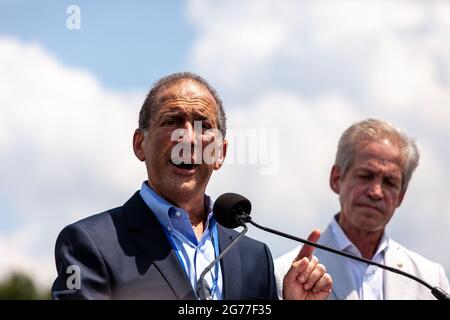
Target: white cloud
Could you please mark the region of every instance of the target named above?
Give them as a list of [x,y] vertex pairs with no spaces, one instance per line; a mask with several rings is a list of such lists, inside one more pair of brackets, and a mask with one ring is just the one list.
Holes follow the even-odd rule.
[[[442,2],[396,1],[238,1],[216,2],[193,0],[187,13],[199,32],[191,55],[191,67],[220,88],[228,111],[230,126],[279,128],[281,133],[280,170],[276,176],[264,177],[255,170],[233,166],[226,167],[212,179],[211,190],[217,194],[233,190],[248,195],[254,204],[254,215],[268,225],[304,236],[314,227],[324,228],[338,207],[337,201],[328,186],[328,176],[339,136],[352,122],[369,117],[384,119],[404,128],[417,139],[422,154],[421,163],[412,181],[404,203],[389,226],[391,235],[406,246],[442,264],[450,273],[450,256],[443,254],[442,247],[450,246],[450,201],[447,195],[450,178],[448,141],[450,137],[450,46],[448,40],[450,4]],[[257,238],[268,241],[276,257],[294,245],[288,241],[254,232]]]
[[144,94],[119,94],[105,90],[92,74],[63,65],[37,43],[22,43],[10,38],[0,38],[0,134],[0,177],[0,193],[8,205],[2,204],[2,221],[0,225],[4,231],[0,238],[0,273],[4,274],[19,265],[26,270],[37,269],[32,274],[36,276],[39,282],[50,284],[48,280],[54,278],[53,249],[57,234],[65,225],[88,215],[121,205],[140,184],[145,172],[133,155],[131,144],[133,130],[137,125],[137,118],[140,102]]
[[[191,1],[188,14],[192,22],[201,31],[201,36],[197,39],[193,48],[195,61],[199,65],[201,72],[206,70],[200,66],[204,63],[210,71],[209,66],[215,65],[220,66],[220,80],[229,85],[233,85],[235,79],[239,79],[244,72],[254,72],[256,68],[272,57],[283,43],[286,32],[284,24],[276,18],[279,17],[269,10],[267,1],[255,1],[251,0],[245,2],[245,9],[241,11],[241,6],[234,2],[217,2]],[[282,13],[288,11],[290,6],[276,6],[276,10]],[[218,48],[224,49],[224,52],[219,53]],[[224,20],[223,12],[228,13]]]
[[[191,52],[191,68],[216,85],[225,102],[230,128],[266,128],[280,129],[280,167],[276,175],[262,176],[258,167],[227,164],[211,178],[209,190],[214,197],[228,191],[240,192],[252,199],[254,219],[263,224],[302,236],[315,227],[324,228],[338,208],[336,197],[328,187],[328,176],[339,136],[350,123],[369,116],[383,118],[405,128],[417,138],[422,152],[421,164],[413,179],[405,201],[389,227],[392,236],[408,247],[442,264],[450,272],[450,256],[441,253],[450,245],[450,203],[447,184],[450,179],[448,141],[450,137],[449,121],[450,45],[447,40],[449,26],[450,6],[442,2],[426,4],[415,2],[345,2],[207,1],[189,1],[188,14],[198,33]],[[122,204],[139,185],[145,174],[144,168],[134,157],[131,146],[131,135],[137,123],[137,115],[145,93],[120,93],[109,91],[89,72],[65,66],[38,44],[21,42],[1,37],[0,45],[0,186],[2,218],[0,225],[0,277],[14,267],[30,270],[43,284],[54,278],[53,247],[57,234],[63,226],[85,216]],[[252,230],[254,237],[268,242],[275,257],[294,246],[292,242]]]
[[48,243],[41,241],[42,231],[46,227],[42,225],[23,225],[19,230],[13,233],[4,235],[0,235],[0,266],[0,282],[10,276],[12,271],[18,272],[22,272],[30,276],[37,281],[38,286],[43,287],[48,287],[54,279],[55,267],[51,255],[33,254],[36,248],[36,244],[47,245]]

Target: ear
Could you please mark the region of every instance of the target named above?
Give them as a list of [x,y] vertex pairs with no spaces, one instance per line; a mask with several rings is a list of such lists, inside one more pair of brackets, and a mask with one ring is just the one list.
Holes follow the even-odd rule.
[[142,130],[138,128],[138,129],[135,130],[133,137],[133,149],[136,156],[140,161],[145,161],[145,153],[142,145],[145,137],[144,138],[144,134]]
[[220,169],[223,164],[224,161],[227,153],[228,142],[227,139],[224,139],[222,145],[222,149],[218,158],[214,164],[214,165],[213,169],[216,170]]
[[339,194],[340,190],[340,186],[341,172],[340,167],[333,165],[332,169],[331,170],[330,177],[329,181],[330,187],[336,194]]

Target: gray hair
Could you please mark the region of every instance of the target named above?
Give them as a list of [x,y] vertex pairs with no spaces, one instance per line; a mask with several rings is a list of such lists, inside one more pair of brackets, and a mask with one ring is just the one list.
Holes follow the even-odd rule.
[[358,147],[365,143],[387,140],[399,148],[402,161],[402,190],[406,190],[413,173],[417,167],[419,162],[419,151],[414,139],[410,137],[403,131],[384,121],[375,119],[367,119],[354,124],[344,131],[339,141],[338,148],[335,161],[335,165],[339,167],[342,171],[342,176],[345,176],[352,164]]
[[217,118],[218,128],[224,137],[226,133],[226,118],[222,101],[214,88],[204,79],[198,75],[190,72],[183,72],[179,73],[175,73],[164,77],[158,80],[151,88],[143,104],[139,114],[139,127],[142,131],[147,132],[151,120],[159,109],[160,96],[166,89],[175,84],[185,80],[191,80],[205,87],[213,97],[217,105]]

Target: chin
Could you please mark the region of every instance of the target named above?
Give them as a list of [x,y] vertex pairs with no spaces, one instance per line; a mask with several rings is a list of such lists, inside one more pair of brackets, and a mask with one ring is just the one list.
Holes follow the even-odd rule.
[[380,230],[383,228],[381,223],[379,222],[369,218],[370,219],[363,219],[359,221],[358,226],[359,224],[359,229],[369,232],[375,232]]
[[174,189],[179,190],[177,191],[181,192],[189,193],[197,191],[200,189],[197,183],[194,181],[188,180],[190,181],[179,181],[174,187]]
[[376,232],[380,230],[381,230],[378,226],[366,225],[362,225],[359,229],[364,231],[367,232]]

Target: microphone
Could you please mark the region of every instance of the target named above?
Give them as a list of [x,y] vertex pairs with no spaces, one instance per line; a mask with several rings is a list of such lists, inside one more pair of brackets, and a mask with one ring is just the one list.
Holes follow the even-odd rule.
[[229,244],[202,272],[197,282],[197,298],[200,300],[212,300],[211,290],[207,282],[204,278],[205,276],[227,253],[244,235],[249,230],[245,223],[248,222],[247,215],[240,215],[241,212],[251,212],[251,203],[244,197],[237,194],[229,193],[222,196],[221,201],[215,201],[213,208],[213,212],[227,212],[231,214],[227,215],[214,215],[218,223],[227,228],[233,229],[240,226],[244,228],[237,237],[232,240]]
[[225,227],[230,228],[235,228],[244,224],[249,223],[262,230],[299,242],[355,260],[379,267],[388,271],[402,275],[416,281],[431,290],[431,293],[439,300],[450,300],[450,296],[441,288],[432,286],[426,282],[419,278],[401,270],[381,264],[375,262],[367,259],[358,257],[348,253],[328,247],[312,242],[275,230],[262,226],[254,222],[250,216],[251,208],[251,204],[249,200],[242,196],[234,193],[227,193],[222,195],[215,201],[213,214],[218,222]]

